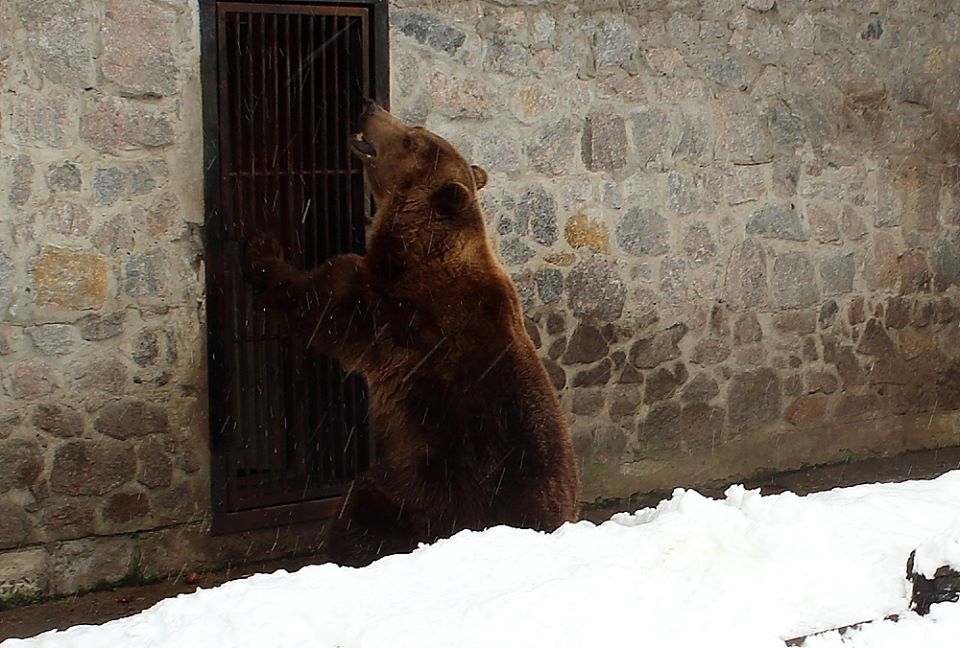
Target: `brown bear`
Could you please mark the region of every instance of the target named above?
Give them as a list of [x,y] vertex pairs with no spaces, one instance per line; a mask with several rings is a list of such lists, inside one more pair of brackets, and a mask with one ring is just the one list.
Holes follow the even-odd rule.
[[313,352],[336,358],[346,370],[363,375],[369,390],[370,426],[379,454],[378,462],[352,485],[339,514],[328,527],[325,547],[334,562],[362,566],[386,554],[404,552],[464,529],[479,529],[502,524],[548,531],[578,517],[579,485],[571,443],[558,400],[524,325],[518,293],[491,251],[476,193],[488,180],[483,169],[471,165],[445,140],[424,128],[409,127],[374,103],[368,101],[351,142],[377,206],[365,255],[339,254],[312,270],[300,270],[285,262],[277,244],[258,236],[247,244],[246,271],[290,310]]

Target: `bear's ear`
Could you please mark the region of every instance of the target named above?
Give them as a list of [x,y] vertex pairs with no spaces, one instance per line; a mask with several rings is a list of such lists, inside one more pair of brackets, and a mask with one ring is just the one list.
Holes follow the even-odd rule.
[[452,181],[442,186],[433,193],[430,198],[431,217],[435,220],[446,220],[458,216],[468,209],[473,199],[470,190],[460,182]]
[[471,168],[475,184],[477,190],[479,190],[487,184],[488,178],[487,172],[482,168],[476,165],[472,165]]

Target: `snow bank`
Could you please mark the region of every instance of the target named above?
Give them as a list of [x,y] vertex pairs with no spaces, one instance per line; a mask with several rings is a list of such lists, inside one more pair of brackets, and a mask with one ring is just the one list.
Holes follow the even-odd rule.
[[[907,611],[905,565],[909,553],[921,543],[945,533],[960,509],[960,470],[931,481],[853,487],[801,497],[791,494],[761,497],[758,492],[731,486],[724,500],[712,500],[682,488],[655,508],[617,516],[598,526],[585,522],[567,525],[552,534],[500,527],[481,532],[464,532],[408,555],[387,557],[362,570],[325,565],[259,575],[164,601],[136,616],[95,627],[80,627],[0,644],[1,648],[53,647],[182,646],[359,648],[652,646],[730,648],[782,648],[784,639]],[[936,615],[922,619],[908,614],[900,624],[877,624],[844,638],[834,634],[816,638],[820,646],[886,646],[869,638],[871,632],[933,631],[960,624],[957,604],[936,606]],[[897,645],[952,646],[931,636]]]
[[917,549],[914,566],[916,572],[929,579],[933,579],[938,568],[945,565],[950,567],[954,570],[960,572],[960,515],[958,515],[949,529],[943,533],[922,543]]
[[809,638],[804,644],[803,648],[946,648],[959,645],[960,639],[960,603],[941,603],[932,605],[929,615],[922,617],[911,613],[903,616],[897,621],[883,620],[865,625],[861,628],[850,631],[843,635],[837,632],[831,632]]

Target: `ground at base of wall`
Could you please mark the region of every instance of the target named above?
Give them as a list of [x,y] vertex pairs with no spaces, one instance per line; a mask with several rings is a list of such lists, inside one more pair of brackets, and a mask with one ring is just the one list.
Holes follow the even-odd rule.
[[[882,482],[898,482],[914,479],[931,479],[951,470],[960,469],[960,446],[930,450],[910,452],[892,457],[875,458],[807,468],[740,481],[748,489],[760,489],[765,496],[791,490],[798,495],[867,483]],[[656,506],[662,499],[670,497],[670,492],[638,494],[626,500],[585,506],[582,517],[595,522],[605,521],[615,512]],[[730,481],[719,481],[696,486],[695,490],[708,497],[721,498]]]
[[[0,611],[0,641],[13,637],[28,637],[53,629],[63,629],[79,624],[98,624],[137,613],[166,598],[194,591],[199,587],[208,588],[255,573],[270,572],[280,569],[291,571],[319,560],[314,556],[233,567],[225,571],[204,573],[198,579],[182,577],[154,584],[119,588],[38,604]],[[790,490],[800,495],[863,483],[904,481],[910,479],[931,479],[951,470],[960,469],[960,447],[907,453],[895,457],[871,459],[834,465],[815,467],[752,480],[745,483],[746,488],[760,488],[765,495]],[[615,512],[656,505],[667,493],[637,496],[621,503],[588,507],[583,514],[583,518],[596,522],[606,520]],[[703,494],[712,497],[721,496],[728,484],[706,484],[696,489]]]
[[0,641],[10,638],[26,638],[54,629],[63,629],[81,624],[101,624],[111,620],[133,615],[152,606],[161,600],[185,593],[191,593],[200,588],[213,588],[227,581],[246,577],[256,573],[271,572],[281,569],[294,571],[305,565],[318,562],[318,556],[301,557],[232,566],[224,570],[199,574],[194,573],[180,575],[176,578],[145,585],[124,586],[0,611]]

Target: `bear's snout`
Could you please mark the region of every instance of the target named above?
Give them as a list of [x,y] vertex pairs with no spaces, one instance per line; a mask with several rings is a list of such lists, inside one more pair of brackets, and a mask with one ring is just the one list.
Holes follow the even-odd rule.
[[379,105],[373,100],[369,98],[365,98],[363,102],[364,107],[361,116],[364,117],[372,116],[376,111],[380,109]]
[[377,152],[375,147],[366,139],[362,131],[357,133],[352,137],[351,142],[354,151],[364,156],[371,157],[375,157]]

